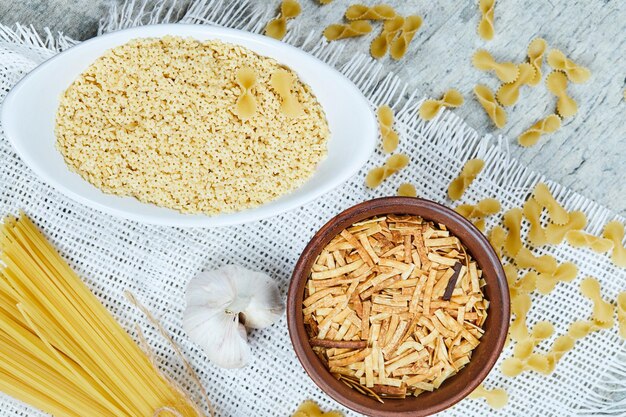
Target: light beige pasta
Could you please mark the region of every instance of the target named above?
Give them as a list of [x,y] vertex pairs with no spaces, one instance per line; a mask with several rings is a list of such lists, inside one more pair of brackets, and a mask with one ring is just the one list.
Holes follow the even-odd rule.
[[541,68],[543,61],[543,57],[547,49],[547,43],[544,39],[540,38],[534,38],[530,43],[527,50],[528,59],[530,64],[534,70],[534,74],[533,78],[529,81],[528,85],[535,86],[539,84],[541,80],[542,76]]
[[265,30],[265,34],[270,37],[280,40],[283,39],[286,34],[287,28],[287,20],[297,17],[301,11],[301,6],[297,0],[283,0],[280,7],[280,14],[266,25]]
[[497,103],[495,96],[489,88],[483,85],[475,85],[474,92],[479,102],[489,117],[496,127],[502,128],[506,125],[507,117],[505,110]]
[[511,310],[515,317],[510,324],[509,333],[512,339],[516,341],[522,340],[529,337],[529,333],[526,321],[526,317],[531,307],[531,297],[527,294],[519,294],[515,299],[511,300]]
[[404,154],[397,154],[389,157],[383,166],[371,169],[368,173],[365,180],[366,185],[371,188],[375,188],[381,184],[384,180],[404,168],[409,164],[410,160],[408,156]]
[[568,231],[583,229],[587,223],[586,215],[580,211],[573,211],[568,213],[569,220],[566,224],[562,225],[551,223],[546,227],[546,236],[548,243],[553,245],[560,244],[564,239]]
[[270,85],[280,97],[281,101],[281,109],[282,113],[290,117],[295,118],[303,114],[303,107],[299,102],[297,96],[292,92],[296,79],[295,75],[289,71],[280,69],[274,72],[270,78]]
[[602,236],[607,239],[611,240],[614,244],[613,247],[611,259],[614,264],[620,267],[626,267],[626,248],[622,243],[625,232],[624,225],[618,221],[611,221],[605,225]]
[[353,21],[346,24],[332,24],[326,27],[323,34],[328,41],[332,41],[337,40],[354,37],[364,36],[372,31],[372,27],[368,21],[362,20],[356,20],[358,21]]
[[593,305],[593,309],[592,318],[597,325],[603,328],[609,328],[613,326],[614,318],[614,308],[612,304],[602,299],[600,283],[595,278],[589,277],[581,281],[580,290],[582,295],[592,301]]
[[480,159],[471,159],[465,163],[458,177],[451,182],[448,188],[448,195],[451,200],[456,200],[460,199],[465,191],[483,169],[484,165],[484,160]]
[[366,185],[371,188],[375,188],[379,186],[386,179],[385,175],[385,171],[384,167],[375,167],[370,170],[366,176],[365,181]]
[[450,89],[445,92],[441,99],[438,100],[430,99],[423,102],[419,109],[419,114],[422,119],[427,120],[432,120],[439,112],[444,107],[458,107],[462,105],[464,101],[462,94],[457,89]]
[[556,113],[563,118],[571,117],[577,113],[578,109],[576,101],[567,94],[567,78],[564,72],[558,71],[552,71],[546,78],[546,85],[548,90],[557,97]]
[[528,63],[523,63],[518,66],[519,75],[513,82],[501,85],[496,94],[496,98],[499,103],[504,106],[511,106],[517,102],[519,98],[519,91],[521,86],[529,84],[533,80],[535,72],[532,66]]
[[334,0],[318,0],[321,5],[325,5],[329,4]]
[[415,186],[409,183],[403,183],[398,187],[397,194],[398,196],[407,197],[415,197],[417,196],[417,192]]
[[481,16],[477,30],[478,35],[485,40],[489,40],[493,39],[495,31],[494,24],[494,18],[495,0],[479,0],[479,9]]
[[522,210],[524,216],[530,225],[527,240],[530,245],[534,247],[542,246],[547,244],[547,240],[545,231],[541,224],[540,218],[542,208],[536,200],[530,197],[525,203]]
[[506,239],[506,231],[500,226],[494,226],[491,230],[489,234],[489,241],[493,248],[499,258],[502,258],[503,253],[503,249],[504,243]]
[[545,183],[538,183],[533,190],[533,197],[539,204],[543,208],[547,209],[551,222],[559,225],[563,225],[569,221],[569,214],[556,200]]
[[248,120],[256,111],[257,103],[252,91],[256,84],[257,83],[255,71],[249,67],[242,67],[236,71],[236,84],[241,88],[241,93],[236,101],[235,114],[243,120]]
[[529,268],[533,269],[539,273],[546,274],[555,274],[558,265],[556,260],[553,256],[549,255],[534,256],[530,250],[524,247],[521,247],[516,254],[514,259],[517,266],[522,269]]
[[392,6],[385,4],[379,4],[369,7],[362,4],[356,4],[348,7],[345,13],[345,18],[348,20],[389,20],[396,16],[396,13]]
[[399,35],[390,45],[390,56],[395,60],[399,60],[405,55],[409,45],[422,24],[422,18],[416,14],[405,17],[402,29]]
[[613,247],[614,244],[612,240],[589,234],[580,230],[571,230],[566,233],[565,238],[569,244],[575,247],[587,247],[598,253],[604,253],[610,251]]
[[472,63],[475,68],[484,71],[493,71],[499,80],[504,83],[511,83],[518,78],[519,70],[517,65],[511,62],[497,62],[489,52],[483,49],[478,49],[472,57]]
[[514,355],[504,360],[501,367],[502,373],[506,376],[513,377],[518,375],[525,371],[531,370],[547,374],[550,367],[547,358],[543,357],[533,352],[536,346],[542,341],[552,336],[554,329],[552,323],[545,321],[541,321],[536,324],[531,332],[526,337],[519,339],[514,349]]
[[587,336],[592,332],[598,330],[598,327],[593,321],[579,320],[571,323],[568,329],[567,335],[574,339],[574,340],[578,340],[583,338]]
[[592,73],[586,68],[577,64],[566,57],[564,53],[557,49],[553,49],[548,53],[547,62],[552,68],[563,72],[572,83],[584,83],[588,81]]
[[617,305],[617,316],[619,331],[620,336],[624,339],[626,339],[626,292],[621,292],[618,296],[616,301]]
[[397,147],[399,143],[399,134],[393,130],[394,115],[392,109],[387,105],[381,105],[378,109],[377,114],[379,125],[382,141],[382,147],[385,153],[392,153]]
[[404,17],[398,15],[393,18],[384,22],[382,30],[379,36],[376,37],[372,42],[370,46],[370,53],[373,58],[380,59],[387,53],[390,45],[404,26]]
[[555,288],[557,283],[562,282],[570,282],[578,275],[578,268],[572,263],[566,262],[558,265],[554,273],[543,273],[538,275],[536,287],[539,292],[544,295],[550,293]]
[[512,264],[507,264],[503,266],[507,280],[509,289],[510,297],[512,300],[517,298],[521,294],[530,294],[536,289],[537,281],[537,273],[533,271],[528,272],[521,278],[519,278],[519,274],[517,268]]
[[493,215],[499,212],[501,208],[500,202],[496,199],[492,198],[487,198],[479,201],[476,205],[466,204],[460,205],[455,208],[456,212],[469,219],[482,218]]
[[518,137],[518,143],[524,147],[529,147],[535,145],[539,140],[542,135],[553,133],[561,127],[561,118],[555,114],[551,114],[545,118],[540,120],[534,124],[527,130]]
[[482,383],[474,391],[468,395],[468,398],[475,399],[484,398],[487,403],[491,408],[495,409],[499,409],[505,407],[508,402],[508,396],[507,392],[503,389],[497,388],[490,390],[486,389]]
[[522,246],[521,233],[522,211],[520,208],[513,208],[504,213],[503,220],[504,227],[508,229],[507,237],[505,241],[504,248],[505,252],[509,257],[514,258]]

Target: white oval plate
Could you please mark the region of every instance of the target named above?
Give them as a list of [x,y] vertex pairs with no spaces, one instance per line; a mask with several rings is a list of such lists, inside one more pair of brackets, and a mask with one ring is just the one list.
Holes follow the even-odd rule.
[[[294,47],[268,37],[237,30],[201,25],[168,24],[145,26],[111,33],[88,40],[46,61],[22,79],[6,96],[0,117],[2,125],[9,140],[23,160],[46,182],[72,199],[107,213],[133,220],[161,225],[213,227],[245,223],[269,217],[297,208],[330,191],[354,175],[367,161],[374,148],[377,135],[377,127],[370,105],[360,91],[343,75],[316,58]],[[325,111],[331,133],[328,143],[328,156],[319,166],[313,176],[300,188],[274,201],[253,209],[215,216],[183,214],[177,211],[142,202],[130,197],[122,197],[104,193],[68,169],[61,154],[55,147],[55,118],[61,95],[78,76],[94,61],[108,50],[136,38],[161,36],[175,35],[204,40],[217,39],[249,48],[261,55],[271,57],[294,70],[303,82],[309,85]]]

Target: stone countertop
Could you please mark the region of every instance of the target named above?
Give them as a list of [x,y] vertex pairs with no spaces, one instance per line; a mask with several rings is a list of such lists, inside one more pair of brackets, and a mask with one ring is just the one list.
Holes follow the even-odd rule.
[[[420,0],[385,0],[403,14],[420,14],[424,19],[423,25],[416,35],[405,58],[397,63],[386,56],[382,61],[388,70],[395,73],[424,95],[438,97],[448,88],[457,88],[464,94],[467,104],[454,111],[482,134],[502,135],[508,139],[511,154],[532,169],[608,207],[620,215],[626,215],[626,102],[624,95],[626,80],[626,4],[621,0],[563,0],[497,1],[495,9],[496,36],[492,41],[485,42],[475,34],[479,15],[476,0],[447,0],[436,2]],[[566,119],[558,132],[541,139],[538,145],[525,149],[517,145],[517,136],[535,122],[554,111],[555,99],[547,90],[543,82],[535,88],[522,87],[519,103],[506,109],[509,122],[504,129],[496,130],[473,96],[473,86],[482,82],[495,91],[499,84],[493,75],[475,70],[470,61],[475,49],[482,48],[489,50],[498,61],[524,61],[529,41],[538,36],[543,37],[551,47],[560,49],[568,56],[593,71],[589,83],[568,86],[568,92],[578,103],[579,111],[574,117]],[[86,39],[96,34],[98,20],[105,14],[110,0],[0,0],[0,23],[8,25],[18,22],[40,29],[46,26],[76,39]],[[321,7],[315,0],[300,0],[304,10],[296,20],[302,31],[321,30],[328,24],[340,21],[347,6],[353,2],[338,0]],[[356,52],[368,52],[369,39],[348,39],[343,53],[346,60]],[[376,25],[372,38],[380,30]],[[550,69],[544,64],[544,75]],[[377,1],[364,1],[366,5]]]

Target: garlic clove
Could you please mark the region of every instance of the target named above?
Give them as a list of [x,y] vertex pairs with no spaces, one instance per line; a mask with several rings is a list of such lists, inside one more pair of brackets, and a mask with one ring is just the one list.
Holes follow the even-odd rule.
[[237,293],[235,282],[232,277],[235,272],[229,268],[225,267],[215,270],[201,272],[189,282],[186,292],[186,302],[187,306],[204,306],[208,308],[213,308],[224,309],[235,300]]
[[248,328],[260,329],[271,325],[280,319],[285,309],[278,286],[268,275],[258,272],[254,272],[248,275],[249,281],[239,292],[238,296],[249,300],[247,307],[241,311],[244,319],[244,325]]

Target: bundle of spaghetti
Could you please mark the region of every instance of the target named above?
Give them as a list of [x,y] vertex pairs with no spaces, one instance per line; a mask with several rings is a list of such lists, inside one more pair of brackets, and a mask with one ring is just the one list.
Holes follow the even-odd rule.
[[112,416],[121,417],[198,417],[204,415],[186,395],[157,370],[150,359],[115,320],[55,250],[31,221],[23,213],[19,219],[8,217],[0,227],[0,382],[0,390],[55,416],[80,417]]

